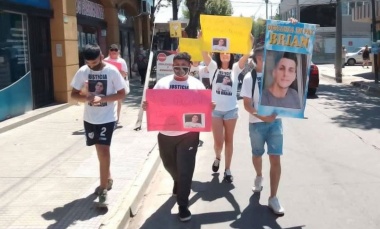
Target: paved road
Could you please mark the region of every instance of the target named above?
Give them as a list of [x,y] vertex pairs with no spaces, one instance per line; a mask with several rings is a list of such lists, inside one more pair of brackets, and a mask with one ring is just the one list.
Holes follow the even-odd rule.
[[212,137],[210,133],[201,133],[201,139],[205,142],[198,152],[197,164],[192,187],[190,211],[194,214],[192,220],[186,224],[178,221],[175,200],[171,195],[172,180],[162,166],[157,172],[138,213],[129,224],[129,229],[223,229],[227,228],[260,229],[278,229],[282,228],[293,229],[309,228],[314,229],[378,229],[380,224],[379,202],[380,174],[379,170],[380,160],[380,98],[367,96],[353,87],[322,78],[321,85],[316,97],[308,100],[304,120],[284,119],[285,143],[283,161],[283,172],[279,193],[279,197],[286,210],[285,216],[280,218],[273,215],[267,207],[267,201],[269,194],[269,163],[266,156],[264,160],[264,173],[266,177],[261,195],[253,194],[251,190],[255,173],[252,167],[247,123],[248,115],[241,109],[235,137],[235,151],[232,166],[232,172],[235,177],[234,184],[221,183],[223,173],[212,174],[211,165],[213,160]]

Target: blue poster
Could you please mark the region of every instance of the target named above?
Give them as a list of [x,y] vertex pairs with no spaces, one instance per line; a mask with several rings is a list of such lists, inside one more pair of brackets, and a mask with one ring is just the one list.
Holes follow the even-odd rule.
[[8,0],[6,1],[13,2],[19,4],[33,6],[39,8],[50,9],[50,0]]
[[264,53],[264,61],[263,66],[264,72],[261,85],[259,106],[258,107],[258,114],[264,116],[276,114],[280,117],[304,118],[304,111],[306,103],[310,65],[315,37],[316,25],[312,24],[298,23],[292,23],[287,21],[267,20]]

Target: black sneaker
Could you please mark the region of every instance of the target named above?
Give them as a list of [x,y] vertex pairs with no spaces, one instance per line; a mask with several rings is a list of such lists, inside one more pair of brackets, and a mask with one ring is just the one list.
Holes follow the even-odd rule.
[[191,213],[188,208],[187,206],[179,206],[179,213],[178,213],[180,221],[185,222],[190,220],[191,218]]
[[178,182],[174,181],[173,190],[172,194],[173,196],[177,196],[177,183]]
[[106,208],[108,206],[107,197],[107,189],[102,189],[99,196],[98,207],[101,208]]
[[[107,190],[108,191],[112,189],[113,183],[113,179],[108,179]],[[101,190],[100,186],[99,186],[95,189],[94,194],[99,196],[101,194]]]
[[219,170],[220,160],[221,159],[216,158],[213,163],[212,166],[212,170],[213,172],[217,172]]
[[233,177],[231,173],[227,174],[228,173],[224,172],[224,177],[223,182],[228,183],[232,183],[233,181]]

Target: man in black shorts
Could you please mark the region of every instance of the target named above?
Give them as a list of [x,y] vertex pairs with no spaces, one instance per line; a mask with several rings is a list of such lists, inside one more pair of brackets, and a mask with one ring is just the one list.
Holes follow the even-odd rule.
[[86,144],[89,146],[95,145],[99,161],[100,171],[100,186],[95,190],[99,197],[99,207],[107,207],[107,191],[112,188],[113,181],[110,172],[110,146],[116,120],[117,120],[116,101],[125,98],[125,81],[116,67],[112,65],[104,63],[99,45],[90,44],[85,46],[83,53],[86,65],[82,66],[75,75],[71,83],[72,88],[71,98],[85,103],[84,108],[84,127],[86,135]]

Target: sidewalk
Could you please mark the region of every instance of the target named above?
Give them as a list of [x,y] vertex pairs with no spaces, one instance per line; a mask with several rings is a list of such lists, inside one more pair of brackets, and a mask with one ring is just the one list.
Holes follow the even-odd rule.
[[160,162],[156,144],[156,132],[146,132],[146,122],[144,118],[141,131],[134,131],[141,99],[142,91],[138,77],[133,77],[131,81],[131,93],[127,98],[122,108],[121,122],[114,134],[111,149],[111,171],[114,182],[113,188],[109,193],[109,205],[108,210],[101,210],[95,207],[94,201],[96,197],[93,193],[99,183],[98,160],[94,147],[86,147],[83,126],[83,105],[58,105],[33,111],[21,116],[0,122],[0,154],[2,165],[0,169],[0,228],[14,229],[27,228],[40,229],[47,228],[51,229],[76,228],[122,228],[127,222],[131,214],[135,214],[144,192]]
[[[342,68],[342,83],[352,85],[359,88],[365,92],[375,95],[380,96],[380,84],[374,84],[374,73],[372,73],[372,66],[368,69],[358,65],[355,66],[345,66],[345,68]],[[335,80],[335,72],[334,65],[330,64],[324,65],[318,65],[320,76],[322,76]]]

